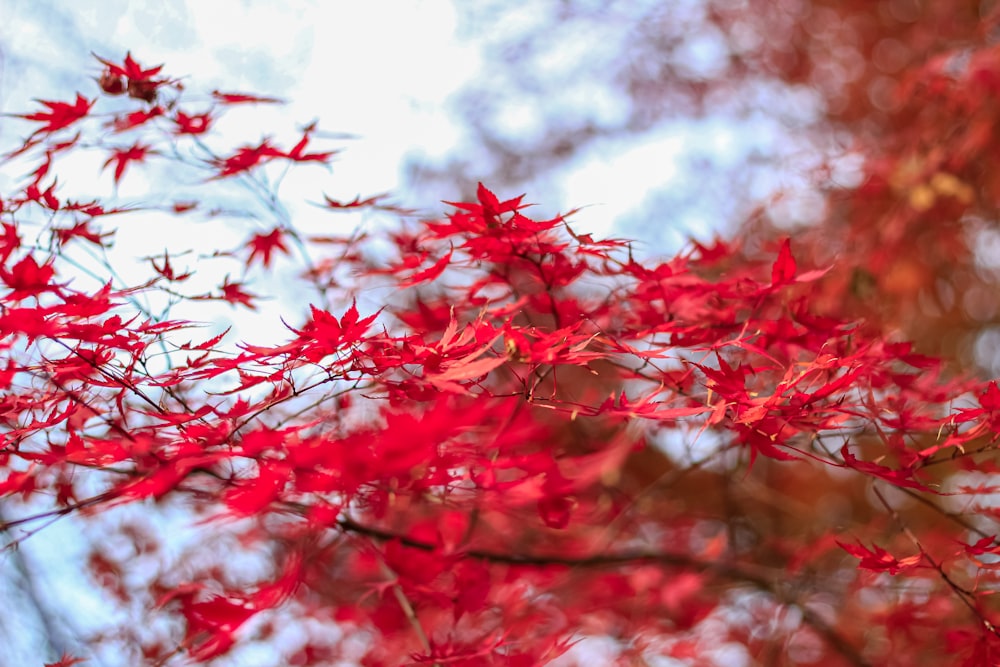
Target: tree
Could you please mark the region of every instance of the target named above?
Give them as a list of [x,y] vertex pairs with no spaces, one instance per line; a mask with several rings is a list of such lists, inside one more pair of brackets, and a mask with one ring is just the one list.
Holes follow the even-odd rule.
[[[207,662],[240,664],[259,654],[285,664],[536,665],[558,660],[590,664],[602,640],[617,664],[653,663],[665,656],[696,665],[719,664],[727,652],[761,664],[887,665],[992,664],[999,654],[995,513],[991,508],[1000,399],[998,384],[969,378],[886,332],[885,321],[838,310],[830,291],[854,265],[802,263],[798,240],[778,239],[757,254],[742,251],[738,241],[691,244],[672,259],[639,261],[628,242],[575,233],[569,215],[534,220],[523,196],[508,198],[483,185],[438,220],[418,220],[385,195],[331,196],[318,187],[305,208],[281,199],[286,179],[328,165],[335,152],[314,122],[289,140],[256,136],[234,149],[214,134],[230,114],[278,100],[240,92],[198,93],[131,57],[100,60],[96,97],[79,92],[20,115],[33,130],[4,160],[25,175],[2,199],[1,302],[4,536],[10,553],[61,516],[95,525],[84,566],[121,620],[73,640],[50,635],[49,665],[85,660],[156,665]],[[216,318],[223,303],[244,314],[271,296],[281,299],[282,338],[260,340],[254,324],[241,326],[242,340],[193,322]],[[115,239],[139,224],[175,225],[168,250],[145,248],[138,263],[115,252]],[[155,189],[140,191],[143,203],[94,194],[109,185],[120,194],[144,169]],[[236,229],[232,248],[198,246],[207,229]],[[315,219],[353,211],[374,217],[355,227]],[[74,189],[88,158],[106,182]]]
[[[924,352],[945,356],[990,377],[997,375],[997,277],[994,259],[996,184],[989,156],[995,155],[996,77],[994,36],[998,17],[995,4],[981,1],[893,0],[869,2],[713,0],[691,3],[633,1],[610,3],[528,2],[500,2],[461,6],[460,32],[484,44],[487,72],[458,94],[451,107],[467,128],[467,142],[439,165],[411,164],[414,179],[452,191],[470,191],[454,175],[473,175],[499,188],[551,187],[570,162],[597,153],[607,162],[631,142],[651,142],[676,123],[712,128],[720,118],[742,138],[726,149],[728,164],[713,163],[711,151],[695,152],[678,170],[685,176],[669,179],[645,197],[629,226],[648,240],[693,212],[718,228],[739,227],[749,252],[794,230],[802,256],[820,267],[835,261],[840,268],[827,274],[822,301],[851,316],[884,323],[886,330],[901,329]],[[511,93],[490,94],[500,84]]]

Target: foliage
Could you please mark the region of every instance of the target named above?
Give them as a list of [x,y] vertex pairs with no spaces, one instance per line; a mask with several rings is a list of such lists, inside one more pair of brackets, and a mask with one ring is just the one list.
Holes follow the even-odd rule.
[[[757,261],[736,242],[693,243],[673,259],[639,262],[627,241],[576,234],[565,216],[534,220],[523,197],[503,198],[480,183],[473,201],[457,202],[438,220],[418,220],[382,195],[340,200],[316,191],[314,208],[332,219],[325,232],[306,231],[280,202],[284,178],[330,164],[336,149],[312,146],[323,133],[312,123],[290,142],[259,136],[234,149],[212,135],[230,113],[279,100],[230,91],[200,95],[127,55],[122,63],[102,59],[96,99],[80,93],[21,115],[31,132],[4,160],[26,176],[2,197],[1,279],[5,287],[0,311],[3,531],[10,551],[57,517],[73,515],[98,527],[84,566],[122,619],[45,658],[55,664],[120,657],[130,664],[239,663],[259,651],[287,664],[482,665],[589,664],[588,642],[610,640],[619,664],[642,664],[666,655],[696,665],[717,664],[722,646],[763,664],[937,665],[949,655],[970,666],[998,661],[997,543],[992,485],[1000,393],[996,384],[967,379],[887,333],[879,321],[858,321],[832,307],[828,290],[843,273],[839,265],[799,266],[797,244],[780,239]],[[191,252],[149,250],[141,279],[114,250],[115,237],[153,212],[180,220],[200,215],[205,230],[237,223],[242,242],[230,252],[183,236]],[[174,315],[185,307],[253,309],[270,295],[282,299],[283,340],[233,340]],[[116,189],[149,168],[166,194],[161,204],[67,196],[78,154],[97,154]],[[256,201],[255,206],[209,208],[234,183]],[[347,210],[382,217],[351,229],[338,222]],[[198,536],[179,545],[169,523],[178,519]],[[295,280],[293,300],[267,277]]]
[[[572,160],[608,165],[608,174],[618,173],[624,152],[681,132],[690,137],[680,159],[669,146],[642,178],[650,187],[629,209],[630,227],[645,240],[674,238],[676,226],[710,219],[715,229],[742,227],[747,254],[756,256],[757,240],[795,234],[802,258],[821,267],[836,262],[816,300],[817,307],[881,322],[887,330],[901,329],[925,353],[943,356],[991,377],[1000,372],[997,246],[996,201],[1000,186],[989,163],[997,150],[997,6],[980,0],[702,0],[695,2],[566,3],[559,0],[459,4],[461,34],[484,46],[486,72],[465,88],[450,105],[465,127],[466,142],[438,165],[413,161],[409,168],[418,182],[449,191],[472,192],[460,179],[471,175],[498,188],[545,190]],[[676,173],[658,177],[671,163]],[[499,84],[511,93],[492,94]]]

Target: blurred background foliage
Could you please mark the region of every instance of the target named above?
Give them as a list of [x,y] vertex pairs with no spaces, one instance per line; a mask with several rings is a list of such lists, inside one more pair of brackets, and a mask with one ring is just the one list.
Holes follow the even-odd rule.
[[[1000,88],[996,2],[981,0],[721,0],[593,2],[546,1],[458,3],[458,38],[477,43],[483,52],[481,72],[446,102],[461,128],[462,142],[438,160],[412,152],[405,171],[408,188],[416,192],[459,192],[454,197],[469,198],[478,179],[507,194],[529,192],[529,200],[544,199],[545,214],[595,203],[577,217],[617,215],[612,234],[638,238],[642,251],[660,253],[680,246],[686,237],[737,236],[751,257],[783,235],[792,235],[798,255],[807,263],[834,267],[814,298],[820,308],[860,317],[917,342],[922,352],[945,355],[966,368],[993,377],[1000,371],[997,283],[1000,249],[996,209],[1000,180],[989,162],[997,151],[997,101]],[[632,198],[631,205],[611,212],[592,199],[609,187]]]

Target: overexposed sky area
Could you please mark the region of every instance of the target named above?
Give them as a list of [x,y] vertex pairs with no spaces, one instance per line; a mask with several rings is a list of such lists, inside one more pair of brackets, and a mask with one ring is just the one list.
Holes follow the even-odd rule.
[[[304,123],[319,118],[323,129],[359,135],[361,139],[340,157],[338,175],[367,193],[396,188],[399,164],[406,151],[418,147],[432,155],[453,146],[457,136],[440,104],[459,83],[476,73],[477,50],[454,40],[454,13],[449,0],[416,0],[387,3],[347,3],[318,0],[287,0],[279,3],[235,0],[140,2],[108,0],[92,3],[69,3],[46,0],[6,0],[0,38],[3,60],[0,76],[0,111],[23,111],[31,98],[60,99],[80,85],[81,73],[96,75],[100,69],[90,52],[119,62],[128,50],[144,66],[166,63],[165,74],[186,78],[191,88],[252,91],[278,96],[289,102],[280,110],[288,119]],[[0,138],[8,143],[14,138],[0,128]],[[94,85],[83,93],[92,96],[97,92]]]
[[[332,2],[321,0],[254,1],[246,0],[165,0],[161,2],[107,1],[74,4],[55,0],[5,0],[0,33],[0,111],[10,113],[34,109],[30,99],[64,99],[101,70],[90,52],[119,62],[129,50],[143,66],[165,64],[164,74],[184,78],[192,90],[239,90],[279,96],[289,103],[274,112],[290,125],[319,119],[322,130],[357,135],[337,158],[333,188],[340,194],[394,191],[404,204],[421,206],[435,216],[448,208],[438,201],[456,197],[456,192],[407,192],[401,180],[405,156],[433,160],[461,147],[463,130],[446,103],[451,92],[479,74],[482,55],[476,37],[456,34],[456,14],[451,0],[408,0],[404,2]],[[737,138],[740,129],[726,123],[694,124],[679,122],[642,139],[642,146],[614,144],[587,150],[574,165],[560,174],[558,192],[529,192],[527,200],[563,210],[583,207],[573,220],[578,231],[609,235],[615,221],[636,212],[650,190],[673,183],[681,189],[696,187],[677,167],[688,156],[708,152],[721,157],[743,153],[757,142],[771,143],[771,130]],[[671,218],[680,231],[675,243],[688,233],[707,238],[714,226],[701,211],[688,219]],[[22,135],[25,127],[0,124],[0,146],[8,146]],[[510,13],[511,26],[497,25],[495,31],[517,30],[517,17],[532,10],[526,2],[522,11]],[[593,97],[575,102],[596,105],[613,103],[596,90]],[[259,116],[247,130],[245,142],[261,132]],[[570,59],[581,46],[576,40],[564,40]],[[712,61],[711,54],[692,53],[692,61]],[[87,81],[81,93],[96,96],[96,86]],[[567,103],[554,94],[550,104]],[[517,127],[517,113],[506,120]],[[464,176],[474,183],[478,175],[470,174]]]
[[[298,128],[317,119],[322,134],[351,134],[349,139],[316,142],[314,150],[339,149],[331,170],[306,166],[282,186],[282,196],[300,230],[342,232],[354,223],[313,206],[323,193],[342,200],[390,191],[403,206],[411,200],[400,188],[401,167],[408,151],[434,157],[454,148],[460,135],[443,104],[450,93],[478,71],[478,49],[455,38],[455,14],[450,0],[416,0],[387,3],[350,3],[298,0],[278,3],[235,0],[140,2],[109,0],[93,3],[69,3],[46,0],[7,0],[0,31],[0,113],[22,113],[38,109],[34,99],[71,100],[77,90],[91,99],[99,93],[95,81],[102,68],[92,54],[120,63],[128,51],[144,68],[164,64],[163,76],[180,79],[193,96],[217,89],[280,97],[287,104],[235,109],[213,131],[228,151],[272,135],[278,145],[292,145],[302,133]],[[194,232],[201,249],[231,250],[246,242],[248,228],[222,222],[191,227],[191,222],[151,211],[127,219],[115,235],[116,266],[127,284],[147,279],[150,265],[141,257],[187,250]],[[192,198],[182,191],[157,192],[161,185],[173,189],[170,177],[158,181],[155,160],[130,168],[118,187],[112,184],[111,169],[100,169],[106,152],[84,162],[61,161],[58,196],[86,201],[116,193],[123,203],[162,203]],[[263,303],[257,313],[204,302],[200,311],[180,309],[173,316],[214,323],[218,329],[234,325],[234,337],[273,342],[289,334],[280,318]],[[29,123],[6,119],[0,123],[0,150],[13,148],[30,130]],[[202,263],[197,276],[206,291],[222,283],[226,272],[240,267]],[[22,182],[25,174],[0,164],[0,188]],[[207,206],[218,205],[230,185],[221,183],[203,200]],[[427,215],[439,215],[448,207],[437,202],[451,193],[421,201],[438,207]],[[266,232],[273,223],[265,220],[257,231]],[[298,313],[285,319],[296,323]]]

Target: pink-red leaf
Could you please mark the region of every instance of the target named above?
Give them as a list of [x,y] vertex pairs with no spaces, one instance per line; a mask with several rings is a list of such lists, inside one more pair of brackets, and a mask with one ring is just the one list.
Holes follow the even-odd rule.
[[222,92],[215,89],[212,93],[213,98],[224,104],[230,105],[248,103],[283,103],[283,101],[277,98],[261,96],[250,94],[234,92]]
[[869,549],[859,542],[857,545],[847,544],[837,541],[839,546],[853,556],[860,559],[859,568],[879,572],[886,572],[892,575],[898,574],[899,572],[917,567],[922,559],[922,555],[918,554],[900,559],[896,558],[884,549],[876,545]]
[[44,123],[35,133],[51,133],[70,126],[88,114],[95,101],[86,100],[81,94],[77,93],[76,100],[72,103],[54,101],[38,100],[41,104],[49,109],[45,111],[41,111],[30,114],[22,114],[17,117],[32,121]]
[[782,243],[780,248],[778,257],[772,267],[772,286],[777,286],[787,284],[794,281],[797,269],[797,265],[792,255],[790,239],[786,238]]
[[120,148],[114,149],[110,157],[104,164],[105,168],[115,162],[114,179],[115,184],[119,183],[127,166],[132,162],[141,162],[145,160],[146,156],[152,153],[149,146],[136,143],[128,148]]
[[280,252],[287,255],[289,251],[283,241],[284,231],[279,228],[275,228],[266,234],[255,234],[250,240],[249,245],[252,249],[251,253],[248,259],[248,266],[252,265],[258,257],[265,268],[270,265],[273,253]]

